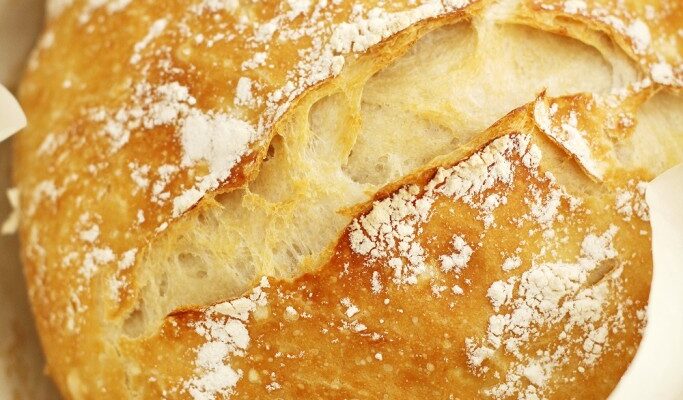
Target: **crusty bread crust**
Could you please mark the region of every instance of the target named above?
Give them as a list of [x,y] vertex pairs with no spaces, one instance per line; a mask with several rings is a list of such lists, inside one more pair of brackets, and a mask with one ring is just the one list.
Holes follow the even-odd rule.
[[[604,398],[615,385],[638,347],[651,270],[649,227],[639,184],[683,157],[683,135],[664,129],[651,140],[636,133],[640,111],[663,89],[676,99],[683,83],[682,6],[676,2],[649,4],[599,1],[475,2],[392,2],[381,10],[375,2],[331,1],[324,6],[303,1],[234,4],[230,1],[135,1],[97,2],[78,1],[52,16],[22,84],[21,100],[29,118],[29,128],[17,137],[16,180],[22,194],[22,252],[34,312],[52,376],[66,398],[369,398],[406,396],[410,398],[534,398]],[[353,221],[306,269],[293,266],[295,279],[258,278],[239,303],[188,304],[139,330],[133,329],[146,283],[140,261],[168,236],[182,236],[206,210],[220,208],[218,196],[244,187],[257,178],[275,134],[283,134],[298,112],[308,119],[309,97],[321,97],[340,87],[353,87],[388,66],[428,32],[464,21],[493,18],[570,36],[595,46],[607,35],[634,65],[639,79],[607,97],[588,93],[554,98],[545,95],[515,111],[454,152],[435,159],[372,194],[375,203],[360,201],[345,211]],[[442,173],[485,152],[499,153],[513,178],[502,178],[469,198],[428,188]],[[367,215],[382,221],[392,213],[376,211],[396,201],[403,210],[431,190],[423,210],[400,216],[413,222],[391,240],[373,231]],[[539,270],[561,276],[559,264],[573,265],[575,275],[529,303],[524,287]],[[510,320],[515,313],[532,313],[530,324],[515,330]],[[528,155],[534,145],[543,156],[538,171]],[[222,300],[228,301],[241,286],[226,287]],[[390,220],[387,231],[399,229],[397,220]],[[410,237],[401,248],[399,237]],[[507,143],[514,150],[499,152]]]

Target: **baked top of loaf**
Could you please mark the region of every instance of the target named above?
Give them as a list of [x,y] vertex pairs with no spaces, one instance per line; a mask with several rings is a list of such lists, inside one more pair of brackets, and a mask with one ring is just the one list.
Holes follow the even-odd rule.
[[[21,100],[30,120],[16,147],[16,180],[22,194],[22,242],[29,292],[52,376],[67,398],[184,397],[199,399],[254,397],[376,398],[379,393],[417,397],[606,397],[637,349],[651,273],[649,230],[640,184],[681,159],[682,9],[678,3],[600,2],[323,2],[151,1],[57,2],[21,87]],[[474,173],[481,190],[464,189],[447,176],[457,168]],[[511,325],[524,312],[529,325]]]

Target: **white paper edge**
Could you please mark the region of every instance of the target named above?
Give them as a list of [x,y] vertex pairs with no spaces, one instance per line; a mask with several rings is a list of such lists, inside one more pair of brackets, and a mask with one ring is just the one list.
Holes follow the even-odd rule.
[[26,126],[27,122],[26,118],[18,102],[14,97],[4,86],[0,85],[0,142],[5,140]]
[[19,224],[19,218],[20,214],[19,209],[20,194],[18,188],[8,188],[6,194],[10,204],[11,209],[11,213],[0,227],[0,235],[12,235],[17,233]]
[[683,306],[683,163],[665,172],[647,186],[646,197],[650,212],[652,231],[653,275],[647,314],[648,319],[643,338],[633,361],[609,399],[614,400],[641,400],[646,399],[669,400],[683,400]]

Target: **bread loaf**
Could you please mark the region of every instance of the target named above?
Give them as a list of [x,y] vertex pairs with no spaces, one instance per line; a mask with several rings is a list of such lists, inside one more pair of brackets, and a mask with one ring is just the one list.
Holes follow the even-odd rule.
[[636,352],[642,332],[652,270],[649,221],[643,191],[648,180],[683,159],[683,6],[677,1],[546,0],[490,1],[444,0],[378,1],[96,0],[52,1],[49,21],[22,83],[20,96],[30,124],[18,137],[15,153],[16,182],[21,192],[21,243],[30,297],[52,377],[66,399],[251,399],[272,398],[599,399],[608,397]]

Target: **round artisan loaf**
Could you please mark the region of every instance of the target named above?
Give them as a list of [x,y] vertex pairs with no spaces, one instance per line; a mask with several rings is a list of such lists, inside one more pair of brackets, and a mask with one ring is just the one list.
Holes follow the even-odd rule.
[[16,183],[21,193],[21,241],[29,293],[51,375],[66,399],[390,398],[499,399],[606,398],[634,356],[643,328],[651,275],[650,230],[643,194],[647,180],[683,159],[683,5],[676,1],[549,0],[481,1],[454,0],[384,1],[93,0],[51,1],[48,25],[33,55],[20,90],[30,126],[18,136],[15,154]]

